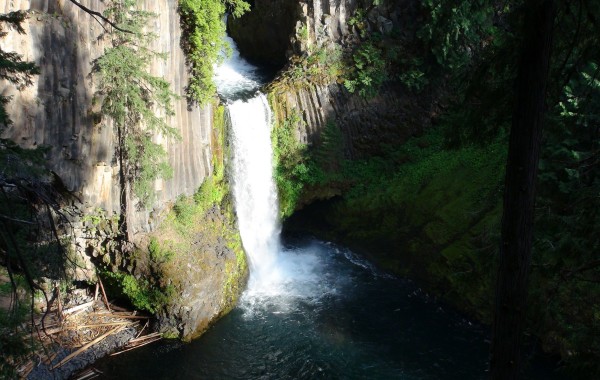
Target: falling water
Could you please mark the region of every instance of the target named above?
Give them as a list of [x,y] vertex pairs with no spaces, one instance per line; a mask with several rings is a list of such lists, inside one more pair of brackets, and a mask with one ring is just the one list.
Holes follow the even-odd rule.
[[279,226],[277,218],[277,195],[273,177],[272,151],[270,135],[271,129],[271,113],[266,97],[262,94],[258,93],[255,97],[248,100],[238,100],[228,105],[231,127],[233,154],[233,188],[236,210],[242,241],[250,261],[251,271],[251,287],[258,286],[266,281],[273,272],[273,267],[279,247]]
[[[277,218],[277,198],[273,181],[270,138],[270,111],[265,96],[257,92],[261,82],[258,70],[240,58],[233,44],[234,55],[216,70],[219,93],[226,102],[231,123],[232,169],[233,190],[241,237],[251,263],[251,279],[239,305],[200,339],[188,346],[169,342],[156,346],[149,346],[109,361],[103,369],[107,379],[137,378],[276,379],[283,378],[306,379],[338,378],[351,379],[477,379],[485,377],[488,344],[483,330],[437,304],[411,283],[382,273],[362,258],[343,248],[309,238],[290,239],[280,248]],[[534,378],[551,379],[545,373]]]
[[250,262],[251,275],[249,289],[259,289],[271,280],[276,272],[274,268],[277,254],[280,249],[277,198],[276,188],[273,178],[273,171],[271,139],[271,112],[265,96],[258,91],[261,81],[261,75],[257,68],[246,61],[240,56],[233,40],[227,36],[226,41],[231,47],[232,55],[216,68],[215,80],[221,97],[226,99],[229,118],[232,149],[232,181],[236,212],[242,241]]

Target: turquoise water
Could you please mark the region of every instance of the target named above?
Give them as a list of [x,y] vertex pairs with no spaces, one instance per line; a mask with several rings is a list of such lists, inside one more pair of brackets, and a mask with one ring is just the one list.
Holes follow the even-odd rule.
[[[287,243],[280,254],[283,279],[277,288],[258,294],[245,295],[238,307],[212,327],[205,335],[189,344],[170,342],[154,344],[98,363],[95,367],[104,372],[104,379],[481,379],[487,378],[489,342],[487,328],[475,324],[436,302],[411,282],[382,273],[347,249],[308,238],[301,238]],[[537,369],[532,378],[549,379],[551,374]]]

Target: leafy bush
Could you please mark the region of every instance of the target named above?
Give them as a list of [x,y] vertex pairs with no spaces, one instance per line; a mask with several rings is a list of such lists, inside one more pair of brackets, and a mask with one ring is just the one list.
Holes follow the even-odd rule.
[[281,216],[286,217],[292,214],[300,198],[301,192],[307,180],[308,169],[306,153],[307,145],[299,143],[295,135],[296,131],[304,122],[301,118],[298,112],[294,111],[286,120],[274,126],[271,136],[274,153],[275,171],[274,175],[278,190]]
[[487,0],[454,1],[432,0],[423,0],[423,7],[429,14],[429,19],[423,25],[418,34],[421,39],[428,47],[440,65],[452,69],[464,69],[481,45],[496,30],[493,24],[494,2]]
[[151,261],[155,264],[162,264],[167,262],[171,260],[175,254],[175,253],[170,250],[163,248],[155,237],[152,237],[148,246],[148,250]]
[[214,96],[216,89],[213,79],[213,65],[218,62],[220,53],[227,47],[223,39],[225,32],[225,26],[222,20],[228,7],[233,17],[238,17],[250,9],[250,5],[242,0],[179,0],[179,12],[181,17],[182,39],[182,45],[190,72],[189,81],[186,91],[190,101],[205,104]]
[[362,96],[367,98],[375,96],[378,90],[387,77],[385,69],[386,63],[384,59],[382,50],[376,46],[373,42],[368,41],[361,44],[352,56],[353,67],[350,68],[350,72],[348,77],[344,82],[344,86],[352,93],[357,91]]

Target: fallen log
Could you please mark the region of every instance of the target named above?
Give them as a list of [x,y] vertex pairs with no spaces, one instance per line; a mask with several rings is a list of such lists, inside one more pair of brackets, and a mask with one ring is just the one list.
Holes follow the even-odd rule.
[[135,315],[120,313],[114,313],[100,312],[93,315],[98,316],[109,316],[117,318],[132,319],[149,319],[152,317],[140,315]]
[[136,338],[130,340],[127,344],[131,344],[135,343],[149,339],[162,336],[161,333],[157,332]]
[[115,356],[132,350],[149,344],[160,340],[163,338],[161,337],[155,337],[155,339],[148,340],[144,342],[134,345],[120,351],[110,354],[110,356]]
[[73,378],[75,380],[86,380],[95,378],[104,373],[94,368],[90,368],[76,374]]
[[134,325],[138,322],[132,322],[128,321],[124,322],[122,321],[120,322],[110,322],[94,324],[80,325],[79,325],[72,327],[65,328],[65,330],[75,330],[84,328],[88,328],[105,327],[122,325],[125,326]]
[[104,297],[105,304],[109,312],[112,312],[108,298],[107,298],[105,290],[102,282],[99,276],[98,278],[98,282],[100,285],[101,290]]
[[83,304],[70,308],[66,310],[63,310],[63,314],[66,315],[74,313],[80,310],[83,310],[93,305],[94,303],[94,301],[90,301]]

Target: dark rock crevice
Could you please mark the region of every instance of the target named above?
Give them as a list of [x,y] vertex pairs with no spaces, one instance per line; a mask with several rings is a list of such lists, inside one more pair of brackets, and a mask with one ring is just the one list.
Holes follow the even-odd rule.
[[254,0],[252,6],[251,11],[236,19],[232,17],[228,17],[228,31],[231,37],[235,40],[242,55],[252,62],[261,65],[273,67],[282,67],[287,61],[290,46],[290,38],[294,32],[294,28],[298,14],[297,10],[298,2],[291,0],[276,1],[270,0]]

